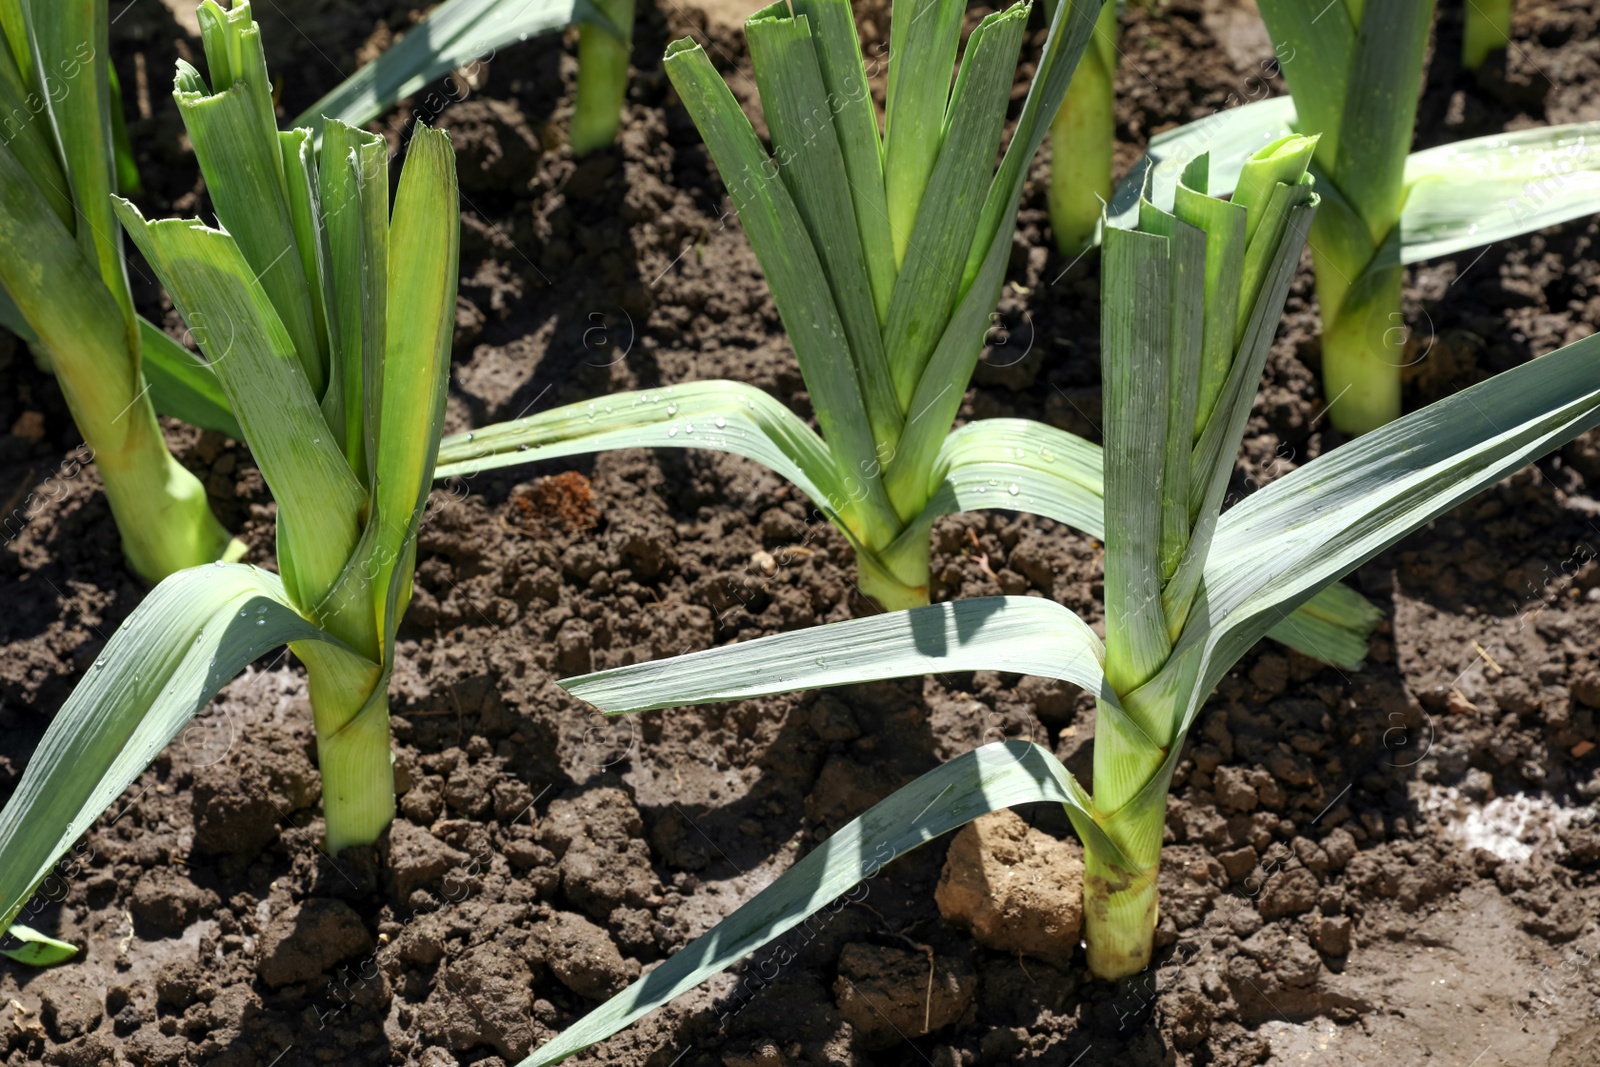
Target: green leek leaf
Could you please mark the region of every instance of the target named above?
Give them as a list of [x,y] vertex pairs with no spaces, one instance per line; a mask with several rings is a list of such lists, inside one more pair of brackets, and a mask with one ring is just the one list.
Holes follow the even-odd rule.
[[79,951],[77,946],[48,936],[20,923],[13,923],[3,936],[15,939],[21,943],[14,947],[0,946],[0,953],[25,965],[37,967],[49,966],[72,959]]
[[320,99],[292,122],[294,127],[310,127],[320,138],[323,119],[336,119],[356,128],[372,120],[388,108],[450,70],[492,60],[500,49],[535,36],[581,22],[599,27],[621,39],[628,34],[600,12],[590,0],[446,0],[388,50]]
[[[1097,834],[1082,789],[1046,748],[1011,740],[984,746],[934,769],[853,820],[720,923],[521,1062],[517,1067],[538,1067],[559,1062],[608,1037],[783,934],[839,898],[898,856],[992,811],[1029,803],[1053,802],[1065,805],[1076,829],[1092,838]],[[1110,855],[1121,855],[1102,834],[1100,846]]]
[[245,440],[219,380],[206,362],[190,352],[158,327],[141,317],[139,323],[142,351],[142,367],[156,411],[201,428],[216,431],[241,442]]
[[0,930],[10,925],[54,864],[225,684],[256,657],[289,641],[329,641],[328,637],[292,609],[278,577],[253,567],[219,564],[181,572],[160,583],[117,631],[47,729],[0,817],[0,842],[5,842],[5,863],[0,865]]

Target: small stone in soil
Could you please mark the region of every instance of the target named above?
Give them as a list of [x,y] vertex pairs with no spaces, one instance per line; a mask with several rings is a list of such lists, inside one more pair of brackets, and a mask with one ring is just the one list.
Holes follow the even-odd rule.
[[315,979],[339,961],[373,950],[373,939],[354,910],[343,901],[332,899],[313,899],[291,907],[270,924],[262,936],[260,954],[256,967],[258,975],[265,984],[274,988]]
[[834,988],[838,1010],[854,1029],[861,1047],[871,1050],[888,1048],[906,1039],[930,1033],[958,1021],[971,1003],[977,987],[976,973],[967,962],[936,956],[932,968],[925,952],[860,943],[845,944],[839,960],[839,973]]
[[971,928],[975,939],[987,947],[1009,953],[1020,953],[1063,966],[1075,950],[1081,929],[1083,864],[1073,843],[1061,841],[1031,827],[1010,809],[981,817],[962,830],[953,841],[934,897],[941,913],[948,920]]
[[557,979],[574,992],[593,1000],[602,1000],[621,990],[641,972],[637,961],[624,960],[615,944],[604,929],[576,914],[562,912],[555,915],[542,928],[545,961]]
[[469,856],[439,840],[426,830],[401,819],[392,824],[385,844],[386,878],[394,901],[407,901],[415,890],[435,888],[450,870],[467,862]]

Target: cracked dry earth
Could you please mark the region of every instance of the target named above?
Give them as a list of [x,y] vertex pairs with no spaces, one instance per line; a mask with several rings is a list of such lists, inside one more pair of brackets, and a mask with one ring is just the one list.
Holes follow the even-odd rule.
[[[981,671],[604,720],[558,690],[554,678],[844,618],[863,611],[846,545],[780,480],[740,460],[706,454],[637,451],[496,472],[434,494],[393,696],[401,815],[378,848],[324,856],[304,672],[281,654],[247,670],[73,849],[30,907],[31,922],[85,947],[77,963],[42,972],[0,962],[0,1063],[20,1064],[509,1064],[687,943],[875,800],[936,764],[996,736],[1035,738],[1087,778],[1093,702],[1070,686]],[[573,1062],[637,1066],[1414,1064],[1579,1067],[1600,1062],[1599,824],[1600,440],[1591,434],[1435,521],[1351,578],[1386,614],[1364,671],[1344,674],[1264,643],[1220,684],[1192,737],[1171,796],[1156,965],[1134,981],[1094,983],[1064,936],[1020,937],[1008,916],[971,914],[978,935],[942,917],[940,875],[1004,853],[1015,871],[1071,872],[1076,850],[1060,811],[1030,808],[964,838],[939,840],[890,864],[845,905]],[[803,386],[756,265],[698,137],[659,70],[666,41],[697,33],[748,106],[754,94],[735,4],[642,4],[621,144],[578,162],[563,145],[576,63],[570,41],[548,37],[497,54],[454,94],[426,93],[379,126],[398,141],[413,110],[450,129],[461,154],[463,269],[448,427],[454,431],[614,390],[720,376],[752,382],[810,415]],[[55,709],[144,591],[119,567],[114,528],[55,386],[4,336],[0,493],[11,516],[0,561],[0,797],[9,794]],[[1405,307],[1417,356],[1406,398],[1414,406],[1588,334],[1600,316],[1596,224],[1585,220],[1410,270]],[[1025,200],[1001,313],[1010,335],[986,355],[961,417],[1020,415],[1098,436],[1097,275],[1051,251],[1039,160]],[[1419,122],[1419,147],[1513,127],[1600,117],[1600,30],[1587,0],[1524,0],[1509,61],[1480,80],[1460,71],[1458,6],[1444,4]],[[1127,167],[1153,132],[1284,86],[1256,78],[1273,49],[1244,2],[1173,0],[1129,7],[1118,86],[1119,166]],[[935,596],[1038,594],[1099,621],[1100,550],[1088,537],[1045,520],[994,512],[944,519],[935,530]],[[147,215],[208,210],[164,84],[174,60],[200,51],[175,3],[115,5],[113,49],[146,182]],[[1323,411],[1309,271],[1296,283],[1237,470],[1241,494],[1338,444]],[[389,3],[274,0],[257,5],[286,114],[296,113],[420,17]],[[172,425],[169,438],[260,564],[272,565],[273,506],[246,451],[235,443]],[[1020,915],[1054,915],[1062,900],[1049,876],[1012,886]],[[181,333],[169,303],[141,268],[135,294],[143,311]],[[865,46],[884,45],[886,5],[858,6]]]

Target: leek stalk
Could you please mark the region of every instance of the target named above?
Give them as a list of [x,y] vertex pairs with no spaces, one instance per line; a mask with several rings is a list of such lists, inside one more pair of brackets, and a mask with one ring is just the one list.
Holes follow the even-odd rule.
[[[1308,139],[1273,144],[1233,203],[1207,196],[1206,160],[1190,163],[1168,209],[1145,201],[1130,219],[1106,225],[1104,326],[1107,391],[1107,641],[1066,608],[1036,597],[979,598],[847,621],[565,680],[563,687],[612,714],[938,672],[992,670],[1058,678],[1097,696],[1092,797],[1045,748],[1017,741],[986,745],[933,769],[851,821],[707,933],[532,1054],[518,1067],[545,1067],[603,1040],[803,922],[904,852],[1000,807],[1049,801],[1062,804],[1085,848],[1085,916],[1090,973],[1112,979],[1147,967],[1158,906],[1156,886],[1166,793],[1205,697],[1268,628],[1334,581],[1484,488],[1600,424],[1600,337],[1590,337],[1481,383],[1320,456],[1222,512],[1220,506],[1315,203],[1310,185],[1292,175],[1313,154]],[[1206,338],[1240,337],[1216,404],[1198,429],[1188,418],[1208,356]],[[1240,335],[1237,315],[1214,300],[1224,285],[1236,288],[1251,307]],[[1246,285],[1248,263],[1265,259],[1259,290]],[[1243,254],[1212,254],[1252,232]],[[1137,477],[1146,500],[1118,485]]]
[[[130,570],[153,583],[181,569],[244,553],[212,515],[203,486],[167,450],[142,368],[147,334],[133,310],[119,230],[110,208],[118,176],[114,118],[106,0],[32,5],[25,17],[21,0],[0,0],[0,231],[0,285],[17,317],[5,323],[23,335],[55,373],[75,422],[98,467]],[[49,72],[49,86],[39,84],[40,70]]]
[[1405,170],[1415,119],[1425,50],[1434,8],[1433,0],[1390,4],[1348,0],[1262,0],[1259,6],[1270,33],[1292,50],[1281,66],[1294,98],[1301,133],[1321,135],[1315,162],[1325,203],[1310,237],[1323,330],[1322,361],[1329,420],[1346,433],[1364,433],[1399,417],[1406,331],[1400,305],[1399,223],[1407,197]]
[[575,155],[582,156],[612,143],[618,131],[627,89],[627,73],[632,44],[632,27],[634,19],[634,0],[595,0],[596,8],[625,34],[619,37],[602,26],[586,23],[579,27],[578,70],[574,112],[569,140]]
[[1463,33],[1462,66],[1473,72],[1479,70],[1492,52],[1505,52],[1509,42],[1513,10],[1513,0],[1463,0]]
[[[248,3],[204,0],[198,12],[209,76],[180,60],[174,92],[224,231],[190,218],[149,221],[126,199],[106,201],[198,338],[205,363],[172,363],[199,408],[215,408],[236,424],[276,501],[279,575],[228,564],[182,570],[162,581],[119,630],[50,726],[0,818],[0,931],[10,924],[57,857],[236,672],[269,649],[286,643],[307,666],[330,852],[374,842],[393,818],[395,808],[387,691],[394,666],[396,627],[410,597],[420,515],[431,485],[444,411],[455,308],[460,212],[449,136],[420,124],[411,135],[392,208],[385,139],[329,119],[318,154],[310,129],[277,130],[260,34]],[[76,298],[97,300],[109,317],[111,299],[87,287]]]
[[1101,10],[1092,41],[1079,64],[1051,127],[1051,157],[1048,202],[1051,225],[1059,251],[1065,256],[1076,257],[1093,244],[1104,205],[1111,200],[1113,189],[1113,157],[1115,126],[1114,88],[1117,54],[1116,3],[1108,3]]

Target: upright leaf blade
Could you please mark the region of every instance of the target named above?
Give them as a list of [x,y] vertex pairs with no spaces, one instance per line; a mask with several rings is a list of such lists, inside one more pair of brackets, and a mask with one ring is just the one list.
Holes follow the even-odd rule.
[[906,239],[897,243],[903,261],[894,289],[884,333],[888,346],[888,360],[900,406],[908,411],[923,372],[949,321],[963,287],[962,266],[975,234],[988,189],[1005,115],[1005,103],[1013,83],[1028,7],[1019,5],[986,17],[972,34],[949,109],[948,129],[925,181],[929,211],[918,213]]
[[931,174],[941,149],[951,88],[950,77],[956,57],[965,5],[957,0],[895,0],[891,14],[891,46],[884,156],[884,176],[891,234],[897,265],[903,265]]
[[1104,384],[1105,485],[1107,525],[1117,533],[1107,544],[1104,581],[1107,631],[1107,676],[1118,693],[1134,690],[1161,667],[1171,649],[1161,605],[1161,542],[1171,323],[1169,313],[1172,287],[1169,239],[1109,226],[1104,239],[1104,285],[1123,289],[1121,295],[1107,295],[1102,302],[1102,376]]
[[873,301],[871,285],[841,148],[831,119],[832,109],[807,19],[781,16],[768,7],[745,22],[746,35],[780,176],[798,211],[818,257],[846,338],[873,436],[880,447],[892,447],[899,436],[902,418]]
[[852,482],[852,504],[843,511],[847,524],[866,544],[887,544],[895,525],[879,474],[882,462],[871,429],[842,326],[817,255],[793,201],[728,88],[699,46],[685,38],[670,46],[663,65],[712,154],[762,267],[792,344],[826,440],[842,472]]
[[45,112],[54,131],[79,220],[76,231],[79,244],[97,265],[100,278],[118,304],[130,345],[137,333],[121,244],[121,231],[112,213],[111,198],[116,190],[108,67],[109,36],[105,0],[51,0],[30,3],[24,8],[32,36],[34,70],[45,73],[53,84],[37,87],[48,100]]
[[387,663],[397,620],[409,597],[414,536],[420,512],[431,486],[443,420],[455,317],[459,242],[459,208],[453,150],[446,132],[421,126],[413,134],[398,189],[390,231],[387,338],[383,371],[382,414],[376,437],[366,443],[375,456],[374,521],[377,525],[378,634],[383,635]]
[[322,165],[318,171],[332,287],[332,319],[337,327],[336,353],[344,413],[342,445],[350,467],[368,487],[375,477],[366,441],[377,433],[382,395],[382,371],[387,329],[387,282],[389,266],[389,194],[387,145],[383,138],[332,119],[324,126]]
[[793,5],[796,16],[804,16],[811,24],[840,150],[868,271],[875,309],[880,325],[887,320],[890,299],[897,270],[884,185],[881,142],[876,115],[849,0],[797,0]]
[[295,604],[308,613],[337,581],[359,539],[359,518],[367,498],[331,437],[291,341],[268,296],[233,239],[194,220],[171,219],[148,223],[132,204],[119,199],[118,214],[198,338],[278,504],[279,564]]

